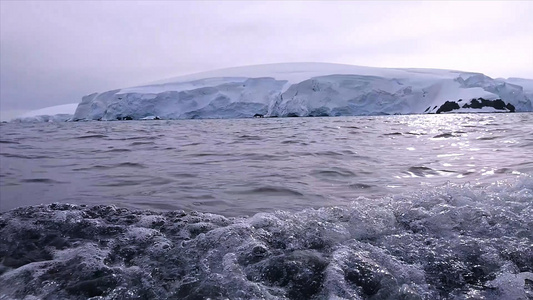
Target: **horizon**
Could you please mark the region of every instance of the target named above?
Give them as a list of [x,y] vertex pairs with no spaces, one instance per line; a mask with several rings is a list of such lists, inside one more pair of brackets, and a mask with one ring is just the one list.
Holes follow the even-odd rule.
[[170,78],[222,69],[278,63],[314,62],[385,68],[437,69],[481,73],[493,78],[520,78],[533,79],[533,22],[528,18],[533,12],[533,2],[431,2],[290,2],[286,3],[258,2],[251,3],[235,2],[117,2],[111,1],[72,3],[57,1],[42,2],[36,1],[15,2],[2,0],[0,12],[1,69],[0,120],[4,121],[33,110],[59,105],[80,102],[82,97],[91,93],[141,85]]
[[[159,84],[170,83],[174,80],[184,77],[199,75],[220,71],[245,68],[248,67],[271,66],[276,65],[301,64],[323,64],[345,66],[380,69],[403,70],[432,70],[456,72],[471,73],[477,73],[482,74],[494,79],[512,79],[510,78],[533,80],[532,78],[509,77],[505,78],[497,77],[492,77],[482,73],[464,70],[439,69],[433,68],[406,68],[384,67],[378,67],[355,65],[350,65],[337,63],[319,62],[283,62],[281,63],[272,63],[252,65],[245,65],[198,72],[172,77],[165,79],[153,81],[148,83],[136,86],[122,87],[117,89],[127,89]],[[81,98],[88,95],[82,95],[79,102],[67,103],[39,108],[31,110],[27,110],[20,114],[14,116],[10,116],[9,119],[0,119],[0,121],[10,121],[20,117],[36,116],[39,112],[43,112],[50,109],[63,107],[63,109],[68,106],[74,104],[78,104],[81,102]],[[106,91],[98,91],[97,93],[101,93]]]

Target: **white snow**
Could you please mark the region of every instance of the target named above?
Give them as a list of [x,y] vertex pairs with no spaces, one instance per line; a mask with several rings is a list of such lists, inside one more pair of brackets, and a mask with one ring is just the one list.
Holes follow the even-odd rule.
[[66,121],[72,119],[78,105],[78,103],[71,103],[69,104],[59,105],[40,109],[31,111],[21,115],[11,121],[18,122],[61,122]]
[[490,100],[498,99],[498,95],[484,90],[484,89],[479,87],[465,88],[460,88],[460,83],[453,81],[443,81],[442,83],[435,86],[437,90],[434,101],[439,102],[437,103],[453,100],[460,100],[458,99],[468,100],[481,97],[485,99]]
[[20,118],[26,118],[45,115],[67,114],[71,114],[73,115],[78,105],[78,103],[71,103],[69,104],[59,105],[31,111],[20,116]]
[[412,69],[380,68],[339,64],[310,62],[306,63],[286,63],[258,65],[228,68],[176,77],[154,82],[147,86],[124,89],[120,93],[154,91],[155,86],[159,88],[158,92],[173,90],[179,90],[187,86],[184,84],[197,81],[197,87],[204,84],[213,85],[217,82],[227,81],[232,79],[241,80],[248,78],[253,78],[270,77],[279,80],[286,80],[289,85],[298,83],[310,78],[335,74],[351,74],[393,78],[400,77],[398,78],[408,77],[414,79],[420,77],[436,76],[442,78],[453,78],[460,72],[455,71],[432,69]]
[[499,110],[492,107],[484,107],[480,108],[462,108],[455,110],[454,110],[451,112],[442,112],[445,113],[504,113],[509,111],[507,110]]
[[[532,111],[533,89],[533,80],[512,78],[508,79],[493,79],[482,74],[450,70],[381,68],[322,63],[283,63],[223,69],[172,78],[146,85],[92,94],[84,97],[76,109],[73,120],[114,120],[126,118],[138,119],[158,117],[163,119],[218,118],[232,118],[253,117],[256,113],[268,116],[320,116],[435,113],[444,102],[462,100],[461,105],[476,97],[491,100],[500,99],[515,106],[516,111]],[[479,110],[472,109],[468,111],[485,112],[490,109]]]
[[505,82],[521,86],[525,92],[532,93],[533,93],[533,79],[515,78],[508,78],[507,80],[503,80],[503,82]]
[[157,120],[160,118],[157,116],[149,116],[145,117],[140,119],[141,120]]

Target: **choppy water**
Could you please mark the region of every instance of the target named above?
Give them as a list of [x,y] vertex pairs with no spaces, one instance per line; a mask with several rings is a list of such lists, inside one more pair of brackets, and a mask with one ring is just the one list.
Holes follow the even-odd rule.
[[[0,129],[0,209],[5,212],[0,215],[0,298],[93,299],[422,299],[532,299],[533,290],[533,114],[483,114],[368,117],[68,123],[50,124],[1,124]],[[19,206],[66,201],[76,205],[56,204],[13,209]]]
[[480,115],[439,115],[367,117],[163,121],[17,124],[1,124],[0,211],[24,205],[57,202],[80,204],[116,204],[124,207],[144,209],[179,209],[204,211],[232,216],[279,209],[296,211],[304,208],[348,204],[359,196],[374,198],[439,186],[449,181],[455,183],[490,183],[503,179],[512,178],[522,173],[533,173],[533,114],[484,114]]

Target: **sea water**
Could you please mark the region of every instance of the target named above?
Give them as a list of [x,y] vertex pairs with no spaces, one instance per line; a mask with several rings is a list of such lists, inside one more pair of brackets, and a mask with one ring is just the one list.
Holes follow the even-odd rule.
[[0,299],[22,298],[71,299],[167,299],[526,299],[533,297],[533,114],[465,114],[363,117],[103,122],[71,123],[1,124],[0,135]]

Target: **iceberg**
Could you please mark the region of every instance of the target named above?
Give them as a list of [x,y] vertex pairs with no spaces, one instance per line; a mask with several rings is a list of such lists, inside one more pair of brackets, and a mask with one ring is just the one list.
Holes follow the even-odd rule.
[[[366,115],[474,112],[518,112],[533,111],[533,80],[516,78],[502,79],[493,79],[481,73],[433,69],[393,68],[381,68],[325,63],[283,63],[230,68],[172,78],[141,86],[113,90],[84,96],[74,112],[73,120],[126,120],[157,119],[250,118],[255,116],[274,117],[346,116]],[[476,101],[483,104],[477,106]]]

